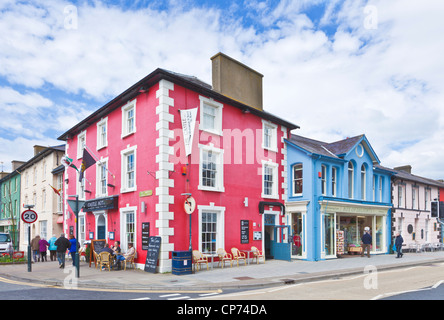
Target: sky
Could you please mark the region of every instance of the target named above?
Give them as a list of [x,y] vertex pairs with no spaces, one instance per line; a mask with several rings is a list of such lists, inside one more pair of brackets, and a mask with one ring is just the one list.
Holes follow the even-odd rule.
[[223,52],[263,74],[264,110],[301,126],[292,133],[327,142],[365,134],[384,167],[411,165],[413,174],[434,179],[444,179],[444,64],[442,56],[444,49],[444,2],[437,0],[298,0],[243,0],[231,1],[201,0],[137,1],[117,0],[106,1],[96,0],[72,1],[62,0],[0,0],[0,170],[10,171],[12,160],[27,161],[32,158],[34,145],[52,146],[64,144],[56,138],[157,68],[195,76],[211,85],[211,57],[218,52]]

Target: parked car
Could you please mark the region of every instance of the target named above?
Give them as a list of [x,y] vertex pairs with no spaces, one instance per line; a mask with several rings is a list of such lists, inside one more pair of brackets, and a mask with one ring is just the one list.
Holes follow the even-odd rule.
[[13,253],[13,246],[11,238],[9,234],[10,233],[0,233],[0,254],[6,253],[11,254]]

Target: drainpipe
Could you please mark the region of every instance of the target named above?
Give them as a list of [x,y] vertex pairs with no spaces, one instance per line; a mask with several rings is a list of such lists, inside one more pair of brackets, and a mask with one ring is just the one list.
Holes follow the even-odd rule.
[[[317,195],[318,183],[317,179],[315,179],[315,182],[312,187],[313,189],[313,199],[315,200],[313,203],[313,212],[314,210],[313,218],[313,222],[314,226],[313,230],[314,234],[314,261],[318,261],[320,260],[320,256],[321,254],[319,250],[321,247],[320,241],[321,237],[319,232],[320,226],[319,227],[320,219],[320,206],[319,209],[319,215],[318,212],[319,200]],[[317,161],[321,158],[320,154],[317,158],[313,159],[313,171],[317,170],[316,169],[316,165]]]

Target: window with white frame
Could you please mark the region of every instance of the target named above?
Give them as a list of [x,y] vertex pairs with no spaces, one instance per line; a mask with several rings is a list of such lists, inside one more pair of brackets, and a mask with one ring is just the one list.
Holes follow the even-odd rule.
[[60,196],[57,195],[57,211],[58,213],[62,213],[63,211],[63,185],[64,181],[63,178],[63,174],[59,174],[58,176],[57,174],[57,189],[60,190]]
[[322,165],[321,168],[321,193],[322,195],[326,195],[327,193],[327,183],[326,179],[327,173],[327,169],[325,165]]
[[126,105],[122,107],[122,130],[121,137],[123,138],[136,132],[136,100],[138,99],[136,99],[132,101],[127,103]]
[[215,253],[218,248],[224,248],[224,243],[225,217],[224,219],[225,211],[225,207],[220,207],[216,206],[212,203],[208,206],[198,205],[199,223],[199,250],[204,253]]
[[403,187],[400,185],[398,185],[398,207],[403,207]]
[[278,199],[278,165],[270,161],[266,161],[262,160],[262,198],[269,198]]
[[354,167],[352,162],[349,162],[348,167],[348,195],[350,199],[352,199],[354,195]]
[[121,192],[129,192],[137,190],[136,179],[136,158],[137,146],[133,146],[121,151]]
[[335,197],[337,196],[337,169],[336,167],[332,167],[332,175],[331,173],[332,181],[331,180],[332,187],[332,196]]
[[302,195],[303,191],[303,164],[295,164],[293,167],[293,194],[294,196],[298,196]]
[[198,189],[202,190],[213,191],[217,191],[224,192],[223,173],[223,150],[216,148],[210,144],[209,146],[203,145],[199,145],[200,153],[199,178],[199,184]]
[[76,174],[77,178],[76,177],[77,185],[77,194],[81,200],[85,200],[85,175],[81,181],[79,181],[79,179],[80,175],[78,171]]
[[262,120],[262,148],[272,151],[277,152],[277,125],[274,124],[268,121]]
[[97,124],[97,150],[101,149],[102,148],[107,147],[108,143],[108,139],[107,134],[108,129],[107,126],[108,118],[104,118],[99,122]]
[[199,129],[202,130],[219,135],[222,135],[222,118],[223,104],[217,102],[211,99],[206,98],[199,95],[200,103],[200,118]]
[[383,200],[383,177],[379,177],[379,201],[382,202],[383,202],[384,198]]
[[77,159],[79,159],[83,157],[83,151],[86,145],[86,131],[82,131],[77,137]]
[[366,169],[364,164],[362,164],[361,169],[361,198],[362,200],[366,200]]
[[104,159],[101,159],[101,160],[97,162],[96,179],[96,196],[98,197],[103,196],[107,196],[108,194],[108,187],[107,189],[108,181],[108,169],[107,171],[108,163],[108,158]]
[[121,245],[121,249],[127,252],[128,248],[128,244],[132,244],[135,249],[136,245],[136,217],[137,207],[126,207],[120,209],[121,220],[121,239],[120,237]]

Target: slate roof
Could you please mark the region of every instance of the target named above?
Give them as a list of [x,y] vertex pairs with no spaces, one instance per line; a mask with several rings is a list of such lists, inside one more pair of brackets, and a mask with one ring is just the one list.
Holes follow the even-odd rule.
[[289,141],[309,152],[315,154],[329,157],[333,158],[340,159],[354,147],[365,135],[360,135],[355,137],[349,138],[331,143],[328,143],[308,138],[293,134],[292,133]]
[[218,101],[235,107],[280,125],[287,127],[289,130],[298,129],[299,126],[265,111],[256,109],[219,93],[213,90],[212,86],[200,80],[196,77],[182,74],[158,68],[123,92],[70,129],[59,137],[58,140],[65,141],[94,124],[111,112],[134,98],[139,94],[141,89],[148,89],[161,80],[164,79],[203,95],[211,97]]

